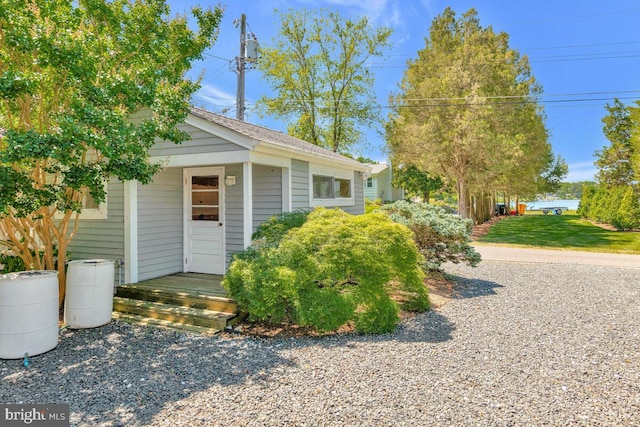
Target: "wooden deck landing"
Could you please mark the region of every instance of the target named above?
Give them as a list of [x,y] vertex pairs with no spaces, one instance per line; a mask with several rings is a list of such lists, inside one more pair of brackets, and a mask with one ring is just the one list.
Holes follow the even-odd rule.
[[230,299],[228,292],[222,287],[221,282],[224,276],[216,275],[193,273],[178,273],[172,275],[120,286],[119,288],[132,288],[144,290],[171,293],[179,295],[187,295],[197,297],[210,297]]

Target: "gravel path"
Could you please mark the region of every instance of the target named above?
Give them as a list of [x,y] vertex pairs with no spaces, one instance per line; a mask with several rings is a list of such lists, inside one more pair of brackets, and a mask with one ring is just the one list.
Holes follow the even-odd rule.
[[266,340],[226,335],[209,338],[113,323],[102,328],[63,332],[57,349],[32,358],[32,365],[24,369],[19,361],[0,361],[0,403],[70,403],[72,426],[421,426],[430,425],[513,426],[639,426],[640,418],[640,275],[637,269],[581,265],[510,263],[486,261],[477,268],[450,265],[446,268],[456,279],[458,297],[438,310],[419,315],[403,323],[394,334],[379,336],[344,335],[324,338]]

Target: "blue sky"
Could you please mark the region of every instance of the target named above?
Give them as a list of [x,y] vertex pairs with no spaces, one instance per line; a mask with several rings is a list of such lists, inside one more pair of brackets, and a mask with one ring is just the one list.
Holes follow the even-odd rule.
[[[202,88],[194,100],[195,105],[235,118],[236,74],[231,71],[234,58],[238,56],[240,33],[233,23],[243,13],[247,16],[248,31],[256,36],[261,45],[270,45],[280,25],[274,10],[321,8],[339,12],[341,16],[356,19],[366,15],[374,26],[388,26],[394,31],[391,37],[393,47],[386,58],[371,65],[376,77],[375,92],[380,105],[387,105],[389,94],[397,90],[408,60],[416,57],[418,50],[422,49],[432,20],[450,5],[459,15],[475,7],[483,26],[492,26],[495,31],[510,34],[510,47],[529,57],[534,75],[544,89],[543,99],[551,143],[555,153],[561,155],[569,165],[568,181],[592,180],[595,172],[594,153],[608,143],[603,135],[601,118],[606,114],[605,105],[617,97],[627,104],[640,99],[640,0],[478,0],[474,1],[408,0],[264,0],[237,0],[220,3],[226,8],[218,40],[208,52],[205,61],[195,63],[192,76],[203,75]],[[284,131],[287,124],[268,118],[260,119],[251,108],[260,95],[270,92],[256,69],[246,74],[245,98],[247,121]],[[383,137],[373,131],[367,133],[368,147],[359,153],[375,160],[385,160]],[[186,0],[168,0],[173,13],[183,13],[198,2]]]

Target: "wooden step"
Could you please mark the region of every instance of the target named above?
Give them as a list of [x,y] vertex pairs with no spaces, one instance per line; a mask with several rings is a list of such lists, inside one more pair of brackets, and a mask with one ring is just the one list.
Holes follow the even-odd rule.
[[116,288],[116,296],[118,297],[156,302],[173,305],[214,311],[232,314],[237,313],[238,309],[237,305],[233,299],[216,296],[204,295],[199,295],[183,292],[168,291],[159,289],[146,289],[133,286],[124,285]]
[[138,315],[114,311],[111,317],[115,320],[131,324],[146,326],[175,331],[191,333],[208,336],[214,335],[220,332],[220,330],[207,327],[197,326],[179,323],[177,323],[159,319],[146,317]]
[[235,313],[221,312],[213,310],[194,308],[180,305],[166,304],[161,302],[149,301],[127,298],[115,296],[113,306],[115,311],[127,314],[132,314],[144,317],[162,320],[170,322],[196,326],[200,326],[220,330],[224,329],[227,325],[227,321],[235,317]]

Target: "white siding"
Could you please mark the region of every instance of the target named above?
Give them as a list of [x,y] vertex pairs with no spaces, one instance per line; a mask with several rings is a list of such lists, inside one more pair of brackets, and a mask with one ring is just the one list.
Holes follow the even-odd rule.
[[139,281],[180,272],[183,268],[182,258],[183,254],[183,199],[182,168],[171,168],[158,173],[149,185],[138,185],[138,273]]

